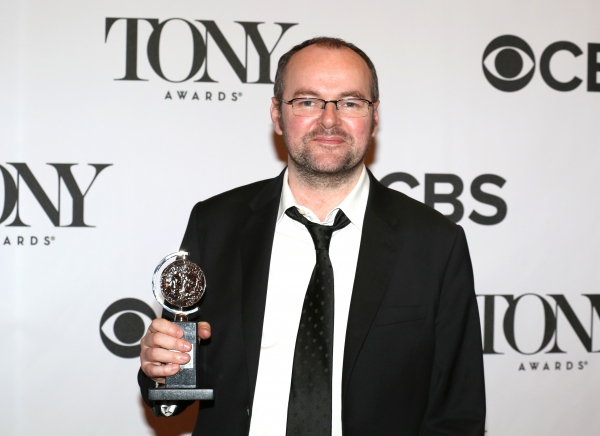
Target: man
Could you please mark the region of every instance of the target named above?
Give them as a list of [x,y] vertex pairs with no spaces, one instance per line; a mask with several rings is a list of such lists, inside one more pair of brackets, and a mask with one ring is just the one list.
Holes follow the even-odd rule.
[[[484,435],[485,405],[480,329],[467,244],[462,229],[432,209],[382,185],[364,168],[364,157],[377,130],[379,98],[376,71],[368,56],[353,45],[333,38],[315,38],[293,48],[279,62],[271,113],[275,132],[283,136],[288,152],[288,168],[277,178],[247,185],[197,204],[192,212],[182,246],[205,271],[210,286],[203,300],[199,335],[204,339],[198,350],[199,386],[215,389],[215,402],[201,405],[194,434],[221,435],[444,435]],[[142,340],[140,386],[147,400],[147,389],[175,372],[190,358],[182,353],[191,349],[178,328],[165,319],[155,320]],[[319,232],[326,232],[325,240],[317,240]]]

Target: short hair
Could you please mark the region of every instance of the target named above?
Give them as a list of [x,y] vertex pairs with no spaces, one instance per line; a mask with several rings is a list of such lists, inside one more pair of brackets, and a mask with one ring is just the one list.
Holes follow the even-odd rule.
[[285,82],[284,78],[287,66],[291,58],[299,51],[311,45],[315,45],[329,49],[337,49],[346,48],[350,49],[356,53],[366,62],[371,74],[371,97],[372,101],[377,101],[379,97],[378,80],[375,66],[368,56],[359,48],[353,44],[338,38],[328,37],[316,37],[305,41],[295,46],[279,58],[278,66],[275,78],[274,89],[274,96],[279,100],[283,99],[283,95]]

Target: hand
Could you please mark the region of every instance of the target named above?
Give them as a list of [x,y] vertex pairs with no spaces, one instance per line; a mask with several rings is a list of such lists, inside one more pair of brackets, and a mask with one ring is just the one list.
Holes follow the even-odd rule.
[[[190,356],[186,353],[191,350],[191,344],[183,339],[183,331],[177,326],[171,322],[162,318],[158,318],[153,320],[146,334],[142,339],[140,344],[141,346],[140,358],[142,371],[149,377],[156,382],[163,384],[165,383],[165,377],[176,374],[180,368],[180,364],[185,364],[190,360]],[[198,336],[202,339],[207,339],[211,337],[211,326],[206,322],[198,322]]]

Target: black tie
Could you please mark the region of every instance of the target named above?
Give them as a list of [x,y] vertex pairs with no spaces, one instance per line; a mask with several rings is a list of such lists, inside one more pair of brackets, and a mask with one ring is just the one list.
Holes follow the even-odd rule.
[[287,418],[286,436],[330,436],[332,425],[332,373],[334,318],[334,276],[328,250],[333,232],[346,226],[351,222],[342,211],[338,210],[333,226],[326,226],[311,222],[299,213],[295,206],[286,210],[286,214],[293,219],[305,225],[313,240],[316,252],[316,261],[305,297],[296,341]]

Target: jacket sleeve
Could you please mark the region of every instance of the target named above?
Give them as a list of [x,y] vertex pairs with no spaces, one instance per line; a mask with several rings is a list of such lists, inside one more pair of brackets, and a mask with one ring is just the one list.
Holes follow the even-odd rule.
[[435,323],[435,348],[428,403],[420,434],[424,436],[452,435],[461,436],[484,436],[486,408],[481,334],[478,310],[474,288],[473,272],[466,239],[463,229],[458,225],[458,231],[444,271]]

